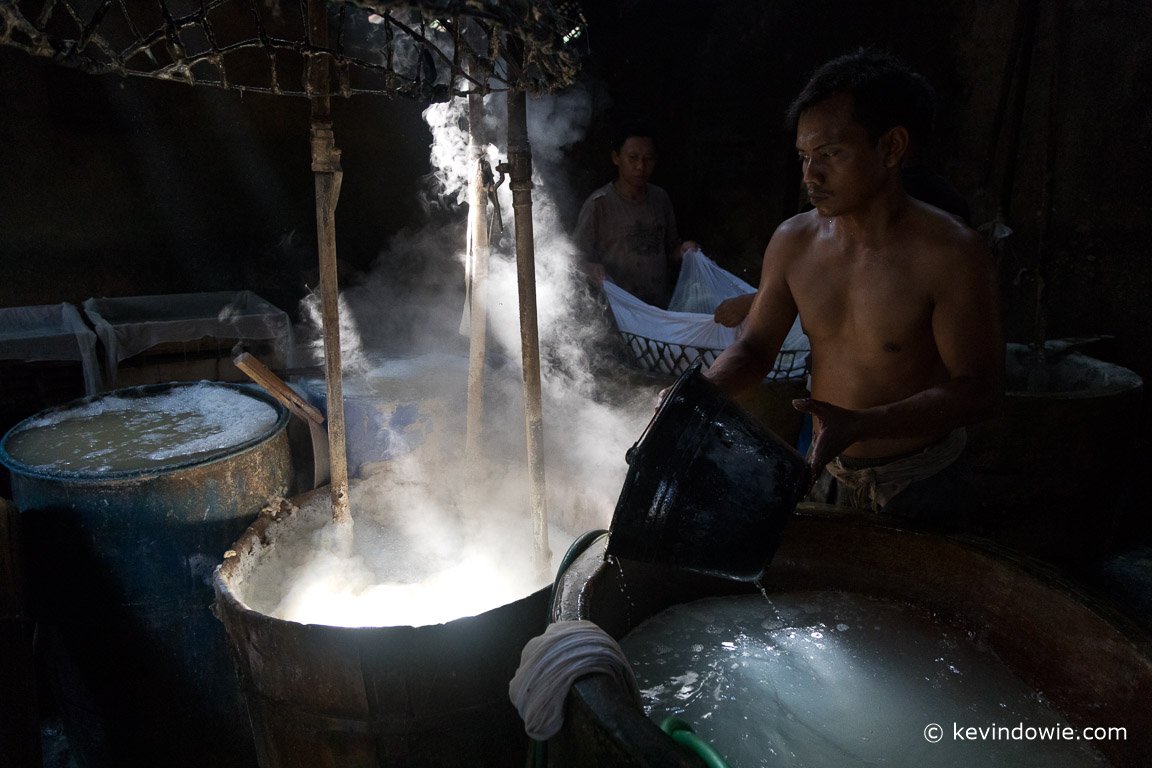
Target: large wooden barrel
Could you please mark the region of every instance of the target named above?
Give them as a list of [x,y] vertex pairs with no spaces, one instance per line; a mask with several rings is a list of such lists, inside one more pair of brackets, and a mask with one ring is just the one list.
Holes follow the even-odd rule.
[[263,515],[241,537],[215,574],[216,610],[228,632],[248,705],[261,768],[500,768],[523,765],[530,747],[520,719],[509,699],[508,684],[516,671],[524,644],[546,628],[548,588],[480,614],[429,626],[347,627],[307,624],[280,619],[249,608],[241,599],[245,581],[260,558],[277,545],[276,534],[299,510],[285,510],[278,519]]
[[[0,459],[10,471],[25,544],[26,579],[32,613],[37,622],[43,662],[73,752],[82,768],[140,765],[251,767],[255,761],[250,732],[223,631],[211,612],[211,569],[270,497],[287,495],[292,474],[285,409],[260,391],[238,385],[201,382],[130,388],[79,400],[39,414],[14,427],[0,443]],[[113,397],[130,400],[183,391],[187,387],[224,388],[259,412],[271,426],[203,458],[179,456],[148,470],[97,472],[48,469],[27,464],[9,451],[13,438],[45,417],[59,417]]]
[[[672,605],[720,595],[836,590],[922,606],[944,623],[965,629],[1077,726],[1112,726],[1126,728],[1126,739],[1093,742],[1114,768],[1144,768],[1152,763],[1152,639],[1139,627],[1028,561],[982,541],[925,534],[884,525],[874,515],[811,504],[801,504],[759,586],[682,570],[628,561],[620,563],[605,561],[605,537],[593,542],[560,577],[553,620],[591,620],[617,639]],[[660,731],[619,684],[604,674],[579,679],[569,693],[563,730],[549,743],[550,766],[561,768],[607,765],[635,768],[702,768],[705,763]]]

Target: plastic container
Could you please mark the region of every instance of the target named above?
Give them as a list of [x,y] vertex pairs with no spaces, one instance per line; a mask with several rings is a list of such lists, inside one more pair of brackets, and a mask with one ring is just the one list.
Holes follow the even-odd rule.
[[628,453],[629,470],[615,510],[606,555],[665,565],[746,581],[759,580],[773,555],[786,522],[808,486],[809,468],[796,450],[749,415],[701,375],[702,364],[697,362],[677,380],[637,444]]
[[84,301],[83,308],[104,348],[107,377],[114,386],[142,385],[175,381],[209,380],[247,382],[248,378],[231,363],[235,347],[240,341],[269,368],[280,369],[291,364],[293,342],[290,319],[286,313],[251,291],[239,291],[176,294],[126,297],[93,297]]
[[80,367],[85,395],[94,395],[102,389],[103,385],[96,353],[97,336],[86,326],[77,309],[69,303],[52,305],[0,308],[0,360],[11,360],[25,363],[71,361],[77,361]]

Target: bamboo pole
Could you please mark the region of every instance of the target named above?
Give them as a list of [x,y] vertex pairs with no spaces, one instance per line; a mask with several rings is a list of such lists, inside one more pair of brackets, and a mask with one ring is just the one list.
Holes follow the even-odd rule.
[[543,417],[535,277],[534,238],[532,216],[532,164],[527,132],[525,95],[523,91],[511,91],[508,96],[507,106],[509,183],[513,196],[520,324],[521,331],[527,452],[530,473],[533,522],[534,561],[537,570],[546,576],[551,574],[551,556],[548,539],[545,475],[543,452]]
[[[339,151],[335,145],[331,114],[329,63],[326,58],[314,54],[309,58],[307,75],[311,109],[311,153],[315,184],[321,303],[327,391],[327,412],[330,473],[330,489],[333,520],[337,522],[350,522],[348,474],[345,445],[345,427],[343,401],[335,231],[335,213],[342,180]],[[314,49],[326,48],[328,38],[325,0],[310,0],[308,7],[309,40]]]
[[484,160],[487,144],[482,134],[483,108],[483,95],[471,94],[468,98],[469,130],[469,158],[474,172],[468,195],[469,213],[468,225],[469,239],[468,249],[469,259],[469,361],[465,455],[469,469],[474,470],[480,461],[484,418],[484,370],[487,334],[487,304],[490,246],[487,222],[488,197],[485,185]]

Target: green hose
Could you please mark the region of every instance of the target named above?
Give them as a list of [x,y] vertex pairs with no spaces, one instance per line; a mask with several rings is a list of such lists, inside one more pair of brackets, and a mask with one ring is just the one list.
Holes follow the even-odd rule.
[[676,717],[668,717],[661,724],[661,729],[675,741],[689,749],[702,759],[709,768],[729,768],[728,764],[718,752],[709,744],[694,733],[691,727],[687,722]]

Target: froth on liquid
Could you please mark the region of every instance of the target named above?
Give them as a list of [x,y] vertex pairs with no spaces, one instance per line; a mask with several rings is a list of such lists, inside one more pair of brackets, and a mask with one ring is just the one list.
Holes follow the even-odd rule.
[[21,464],[40,470],[93,474],[153,470],[219,455],[270,432],[279,417],[273,406],[230,388],[201,383],[143,397],[105,396],[83,405],[58,411],[31,420],[8,438],[5,447],[10,456]]
[[[964,741],[953,739],[952,726],[1066,726],[1070,722],[989,653],[981,650],[961,631],[933,622],[920,608],[837,592],[773,594],[768,602],[762,595],[708,599],[675,606],[640,625],[620,642],[636,673],[648,715],[658,722],[673,714],[686,720],[736,768],[759,766],[804,768],[869,766],[963,768],[980,765],[1046,768],[1099,767],[1109,764],[1082,742],[1006,740]],[[932,722],[943,727],[943,739],[931,744],[923,734]]]

